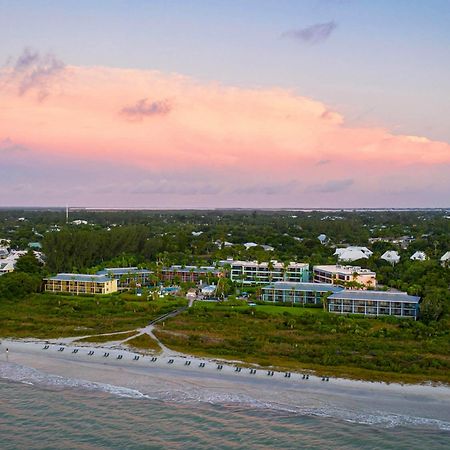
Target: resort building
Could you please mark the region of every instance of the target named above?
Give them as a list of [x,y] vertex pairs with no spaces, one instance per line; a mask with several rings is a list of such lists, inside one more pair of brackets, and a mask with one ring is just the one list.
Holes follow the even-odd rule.
[[173,265],[172,267],[161,269],[161,279],[164,281],[191,282],[198,283],[201,281],[205,281],[209,282],[212,278],[220,278],[225,276],[225,273],[223,269],[218,269],[212,266],[189,266]]
[[358,314],[374,316],[383,316],[388,315],[402,317],[407,317],[417,319],[419,308],[420,297],[408,295],[404,292],[364,291],[351,290],[345,290],[329,295],[327,302],[329,312],[343,314]]
[[117,280],[104,275],[77,274],[61,273],[53,277],[46,278],[44,279],[46,292],[60,293],[68,293],[76,295],[97,294],[109,294],[118,291]]
[[150,277],[153,272],[146,269],[140,269],[136,267],[127,267],[125,268],[107,268],[103,270],[97,272],[98,275],[103,275],[117,280],[118,289],[121,290],[127,289],[135,287],[146,287],[150,285],[151,281]]
[[309,264],[296,262],[284,263],[276,261],[265,262],[249,261],[242,261],[224,260],[219,262],[222,265],[228,264],[231,266],[230,277],[232,281],[248,285],[265,284],[279,281],[300,282],[307,282],[309,279]]
[[321,304],[324,295],[339,292],[344,289],[340,286],[321,283],[314,283],[302,282],[298,283],[294,282],[276,282],[269,285],[262,287],[261,299],[266,302],[300,304]]
[[369,287],[376,287],[376,273],[368,269],[362,268],[358,266],[330,265],[319,265],[313,267],[313,281],[316,283],[324,283],[335,284],[345,286],[351,283],[355,285],[354,287],[358,287],[358,285],[366,288]]

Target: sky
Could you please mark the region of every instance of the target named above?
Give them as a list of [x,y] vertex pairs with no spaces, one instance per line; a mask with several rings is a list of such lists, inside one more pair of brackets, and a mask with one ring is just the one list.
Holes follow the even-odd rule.
[[450,207],[450,0],[245,0],[84,1],[0,0],[0,206],[55,206],[175,208],[305,208]]

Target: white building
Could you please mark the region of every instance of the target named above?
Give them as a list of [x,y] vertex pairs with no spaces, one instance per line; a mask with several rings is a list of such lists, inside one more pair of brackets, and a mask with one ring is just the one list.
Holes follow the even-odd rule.
[[426,261],[428,258],[424,251],[416,251],[410,258],[411,260],[418,261]]
[[353,282],[359,284],[364,287],[376,287],[376,273],[368,269],[362,268],[358,266],[346,266],[337,264],[339,265],[318,265],[313,267],[313,281],[316,283],[325,283],[341,285],[346,285]]
[[[14,271],[17,262],[20,257],[25,255],[28,251],[20,251],[13,250],[4,258],[0,258],[0,275]],[[33,252],[39,263],[44,264],[44,258],[42,253],[37,251]]]
[[441,264],[442,266],[446,267],[450,265],[450,251],[448,251],[440,258]]
[[309,264],[296,262],[284,263],[276,261],[267,262],[247,261],[235,261],[231,259],[218,262],[223,266],[227,264],[231,265],[230,276],[232,281],[248,285],[265,284],[278,281],[305,282],[309,280]]
[[340,261],[352,262],[361,259],[367,259],[374,253],[366,247],[349,246],[345,248],[337,248],[333,256],[337,256]]
[[400,256],[397,251],[396,251],[390,250],[392,251],[387,251],[379,258],[386,261],[393,265],[397,264],[400,260]]

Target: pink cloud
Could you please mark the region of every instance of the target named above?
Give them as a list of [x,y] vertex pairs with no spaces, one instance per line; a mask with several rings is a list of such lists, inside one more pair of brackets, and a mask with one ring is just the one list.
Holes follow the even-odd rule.
[[[51,71],[51,78],[45,78],[45,101],[39,101],[29,92],[20,92],[22,78],[11,78],[11,68],[0,71],[0,82],[6,80],[0,91],[0,141],[8,138],[17,146],[31,148],[37,159],[44,165],[55,159],[67,158],[82,172],[85,166],[97,167],[99,174],[105,161],[117,164],[117,170],[137,171],[148,174],[155,181],[145,182],[133,189],[133,177],[121,179],[118,188],[125,187],[130,196],[177,194],[177,189],[168,189],[167,173],[188,174],[186,184],[205,181],[187,191],[212,197],[208,201],[211,206],[216,202],[259,202],[258,206],[274,206],[282,200],[295,204],[313,196],[316,201],[330,202],[344,194],[354,201],[364,202],[381,195],[378,180],[389,175],[396,176],[395,191],[407,190],[413,180],[405,175],[414,168],[415,173],[422,171],[425,178],[413,181],[429,191],[436,179],[426,175],[450,163],[450,147],[448,143],[431,141],[424,137],[396,135],[382,128],[347,127],[344,117],[321,102],[281,89],[248,89],[225,86],[214,83],[200,83],[183,76],[150,71],[92,67],[64,66],[64,75],[58,78],[58,71]],[[440,180],[439,188],[449,195],[450,181]],[[269,191],[272,205],[265,205]],[[59,89],[52,89],[52,81]],[[114,172],[107,175],[114,179]]]

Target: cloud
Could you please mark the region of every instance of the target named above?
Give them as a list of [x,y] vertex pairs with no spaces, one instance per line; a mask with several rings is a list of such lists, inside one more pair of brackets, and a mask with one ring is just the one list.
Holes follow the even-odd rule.
[[[37,103],[34,95],[18,96],[15,88],[1,91],[0,124],[0,139],[8,137],[0,146],[8,151],[1,153],[0,172],[0,190],[11,203],[22,204],[21,198],[7,193],[14,183],[32,183],[35,189],[26,200],[38,204],[43,201],[59,204],[138,206],[307,207],[314,201],[316,206],[376,205],[372,199],[383,199],[381,206],[391,205],[386,185],[398,192],[407,192],[409,188],[422,189],[424,194],[415,198],[428,199],[430,205],[447,204],[450,197],[450,179],[447,174],[450,161],[450,145],[420,136],[401,135],[379,127],[349,125],[343,116],[322,102],[279,88],[247,88],[202,82],[177,74],[167,74],[155,71],[104,67],[68,66],[66,75],[58,79],[58,95],[50,95],[45,102]],[[39,58],[32,52],[25,54],[17,65],[21,68],[34,67]],[[403,198],[411,206],[417,206],[413,197],[400,194],[394,199],[398,206]],[[0,75],[14,71],[12,67],[0,69]],[[18,151],[14,146],[29,148],[30,152]],[[382,178],[389,176],[396,182],[385,183]],[[176,99],[176,110],[171,107],[170,99]],[[160,116],[171,120],[154,120]],[[97,189],[102,186],[108,187],[101,192]]]
[[155,101],[151,102],[148,99],[144,98],[138,101],[134,105],[125,107],[119,112],[123,115],[127,117],[132,120],[141,120],[145,117],[164,115],[168,114],[172,108],[168,100]]
[[312,185],[306,188],[305,192],[328,193],[333,193],[340,192],[345,190],[355,183],[353,179],[342,179],[340,180],[331,180],[326,182],[322,184],[318,184]]
[[272,196],[292,193],[296,190],[297,186],[297,181],[291,181],[287,183],[271,184],[263,183],[255,185],[245,186],[239,187],[233,190],[233,193],[241,195],[255,195],[253,194],[262,195],[268,195]]
[[153,178],[149,180],[144,180],[135,185],[129,192],[133,194],[142,194],[175,195],[187,196],[204,195],[215,195],[221,193],[221,187],[200,181],[192,181],[179,179],[182,177],[171,177],[167,178]]
[[333,32],[337,27],[337,23],[334,21],[323,23],[318,23],[305,28],[289,30],[283,33],[282,33],[281,37],[285,38],[289,38],[303,42],[312,45],[321,43],[327,40]]
[[30,150],[24,146],[16,144],[9,138],[6,138],[0,141],[0,154],[4,155],[7,154],[15,153],[20,152],[27,152]]
[[65,68],[65,64],[60,60],[50,53],[42,55],[39,52],[29,48],[25,48],[22,53],[17,59],[6,77],[6,83],[15,85],[20,96],[24,95],[30,91],[35,91],[40,101],[44,99],[50,94],[53,83],[61,76]]

